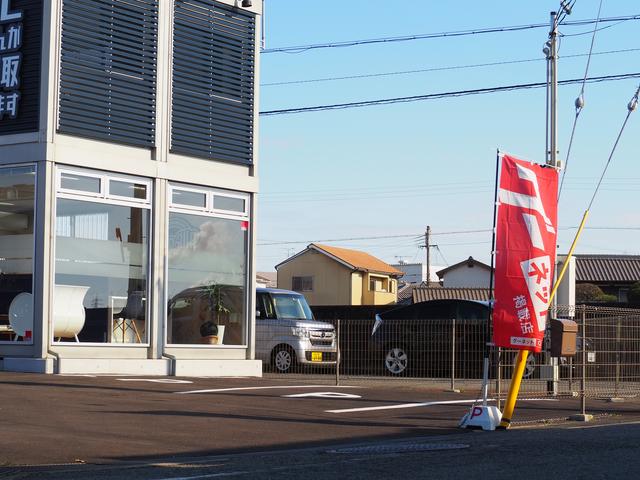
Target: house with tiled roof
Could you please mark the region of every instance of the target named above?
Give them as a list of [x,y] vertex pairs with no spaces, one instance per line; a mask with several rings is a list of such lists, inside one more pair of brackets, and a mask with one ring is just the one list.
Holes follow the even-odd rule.
[[483,301],[487,302],[491,299],[489,288],[475,288],[453,287],[434,287],[418,286],[412,290],[412,303],[417,303],[435,300],[466,300]]
[[441,279],[442,286],[448,288],[489,288],[492,274],[492,267],[471,257],[460,262],[450,266],[437,272],[438,277]]
[[304,250],[294,255],[276,266],[278,288],[293,290],[303,293],[310,305],[379,305],[396,304],[397,298],[398,278],[403,275],[402,271],[365,252],[344,248],[312,243]]
[[640,256],[636,255],[584,254],[577,254],[575,257],[575,281],[576,285],[588,283],[598,286],[606,294],[613,295],[617,298],[618,302],[626,303],[628,300],[627,295],[632,285],[640,280]]

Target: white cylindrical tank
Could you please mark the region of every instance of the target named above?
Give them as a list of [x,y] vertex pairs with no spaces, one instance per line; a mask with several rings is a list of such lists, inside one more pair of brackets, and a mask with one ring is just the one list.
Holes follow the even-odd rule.
[[83,305],[83,301],[86,294],[90,287],[85,286],[63,285],[56,284],[54,292],[53,333],[54,338],[73,338],[82,330],[85,320],[85,310]]

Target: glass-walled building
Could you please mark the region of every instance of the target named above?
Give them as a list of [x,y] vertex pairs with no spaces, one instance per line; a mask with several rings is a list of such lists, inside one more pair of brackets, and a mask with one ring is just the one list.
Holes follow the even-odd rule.
[[1,0],[0,19],[0,284],[0,365],[4,370],[58,373],[122,373],[218,376],[261,375],[260,362],[254,360],[254,301],[255,197],[258,185],[256,143],[259,28],[262,3],[221,0]]

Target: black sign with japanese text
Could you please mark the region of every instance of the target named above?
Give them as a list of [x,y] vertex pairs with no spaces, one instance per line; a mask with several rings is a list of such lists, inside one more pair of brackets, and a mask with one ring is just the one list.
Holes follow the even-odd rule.
[[0,135],[39,131],[40,85],[42,48],[43,0],[0,0]]

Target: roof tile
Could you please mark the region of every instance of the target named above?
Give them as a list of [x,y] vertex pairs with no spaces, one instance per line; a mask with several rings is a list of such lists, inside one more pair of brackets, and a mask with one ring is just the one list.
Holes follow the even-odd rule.
[[313,247],[339,259],[344,262],[354,267],[354,269],[388,274],[396,276],[400,276],[404,273],[379,259],[367,253],[360,251],[343,248],[324,245],[313,243],[308,247]]

